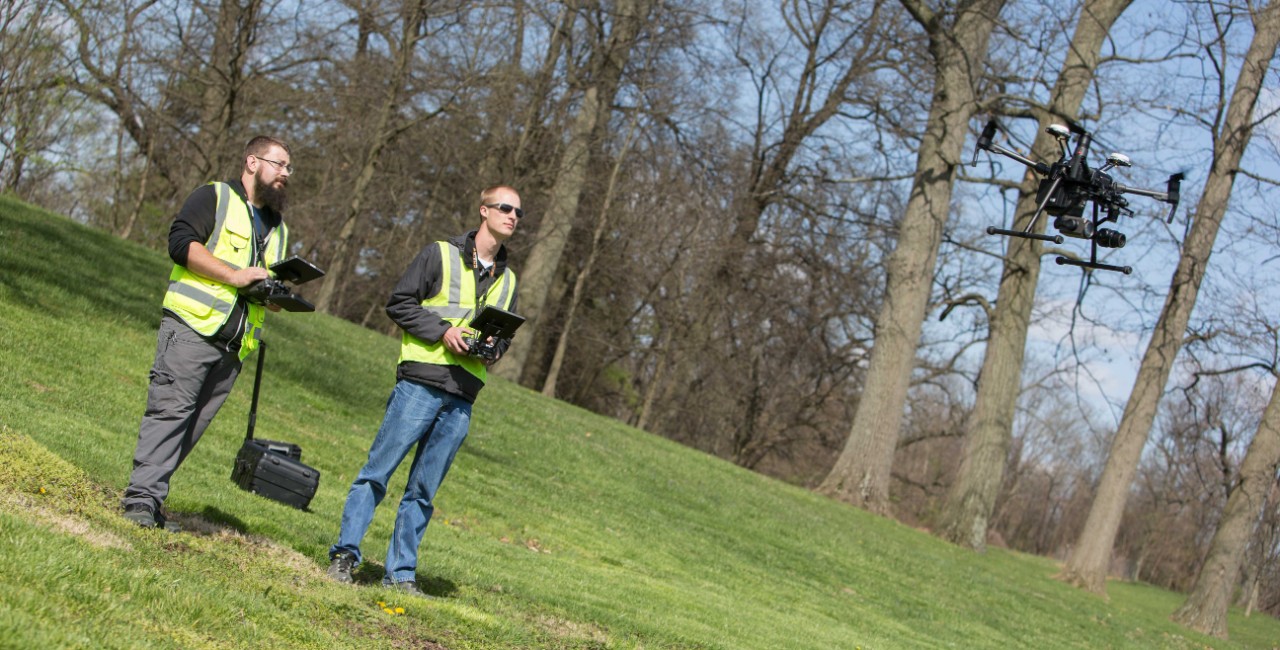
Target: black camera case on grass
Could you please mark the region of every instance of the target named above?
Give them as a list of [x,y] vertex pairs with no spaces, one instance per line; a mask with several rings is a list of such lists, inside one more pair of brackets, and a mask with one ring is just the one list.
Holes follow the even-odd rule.
[[237,454],[230,477],[240,488],[293,507],[305,510],[317,491],[320,475],[319,471],[301,462],[301,447],[292,443],[253,438],[266,344],[260,341],[251,407],[245,440]]
[[235,459],[231,478],[240,488],[299,509],[306,509],[318,489],[319,471],[300,462],[300,448],[296,445],[274,441],[249,439],[243,443]]

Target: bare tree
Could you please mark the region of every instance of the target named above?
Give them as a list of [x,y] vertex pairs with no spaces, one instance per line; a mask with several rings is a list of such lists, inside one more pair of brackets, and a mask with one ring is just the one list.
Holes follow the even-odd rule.
[[1006,0],[966,0],[934,9],[921,0],[901,0],[928,36],[933,68],[933,96],[918,157],[911,195],[899,227],[897,246],[888,260],[883,306],[876,318],[875,342],[865,386],[846,445],[819,490],[879,513],[888,513],[891,467],[916,349],[921,334],[925,308],[929,298],[936,259],[967,132],[967,124],[977,107],[976,87],[984,72],[990,36]]
[[1252,536],[1268,494],[1275,482],[1276,471],[1280,463],[1280,383],[1277,383],[1258,429],[1240,468],[1238,483],[1234,485],[1204,564],[1186,601],[1172,616],[1173,620],[1201,632],[1223,639],[1227,638],[1227,610],[1236,586],[1248,543]]
[[398,34],[384,34],[392,70],[382,82],[377,104],[371,109],[372,129],[363,145],[364,149],[338,230],[333,240],[334,249],[328,265],[329,269],[319,289],[315,303],[317,310],[329,312],[334,311],[339,286],[350,279],[356,246],[356,225],[366,208],[366,198],[371,189],[374,175],[381,161],[383,152],[392,141],[411,128],[439,114],[442,109],[404,114],[401,107],[407,100],[406,85],[417,60],[417,44],[427,33],[429,0],[405,0],[398,13],[400,21]]
[[[1205,120],[1214,137],[1212,166],[1194,215],[1194,222],[1183,249],[1154,332],[1145,353],[1099,484],[1097,494],[1087,521],[1061,575],[1064,580],[1098,594],[1105,593],[1105,580],[1114,542],[1133,477],[1156,412],[1156,408],[1183,339],[1215,239],[1227,208],[1239,165],[1256,124],[1254,110],[1262,84],[1280,40],[1280,2],[1271,2],[1267,7],[1249,10],[1255,32],[1243,61],[1228,104],[1223,96],[1219,110]],[[1217,57],[1211,46],[1206,48],[1222,69],[1226,62]]]
[[[758,4],[744,3],[717,25],[716,36],[729,45],[729,58],[710,73],[729,81],[703,112],[712,125],[695,125],[698,141],[678,132],[692,167],[703,168],[712,179],[700,198],[691,199],[687,214],[697,220],[696,259],[683,262],[662,291],[678,300],[662,303],[656,338],[663,355],[642,372],[640,420],[678,440],[749,467],[764,468],[807,484],[825,472],[835,440],[828,432],[843,428],[860,373],[857,364],[866,348],[865,317],[874,286],[851,269],[874,274],[867,234],[868,206],[887,193],[880,181],[890,175],[863,136],[880,114],[890,124],[907,101],[885,79],[920,39],[901,37],[905,14],[888,3],[784,2],[776,17],[787,29],[773,29],[774,22]],[[854,192],[837,179],[845,169],[861,180]],[[743,102],[755,108],[753,113],[730,110]]]
[[599,211],[593,231],[591,245],[586,259],[578,273],[568,299],[567,310],[560,333],[557,337],[554,353],[541,389],[542,394],[555,398],[558,378],[566,356],[577,312],[584,296],[587,278],[591,276],[601,251],[600,245],[605,232],[610,224],[610,211],[613,207],[623,163],[630,150],[637,126],[636,120],[633,119],[629,126],[621,148],[614,163],[603,195],[602,206]]
[[67,107],[67,91],[57,83],[58,57],[56,17],[48,4],[21,0],[2,4],[0,8],[0,113],[4,118],[0,123],[0,191],[16,191],[25,196],[28,186],[36,186],[52,171],[51,166],[40,163],[40,159],[55,144],[59,130],[74,111]]
[[1181,390],[1182,399],[1166,401],[1152,436],[1153,441],[1138,470],[1115,545],[1113,566],[1121,566],[1124,577],[1183,591],[1189,587],[1209,551],[1208,542],[1237,483],[1238,470],[1247,441],[1258,428],[1264,404],[1260,402],[1254,377],[1237,376],[1210,376]]
[[1076,405],[1068,398],[1069,390],[1058,375],[1051,374],[1034,382],[1024,393],[1014,427],[1017,432],[1011,446],[1005,478],[989,532],[989,538],[1016,550],[1045,555],[1055,553],[1065,541],[1073,538],[1070,531],[1077,530],[1091,494],[1091,484],[1097,473],[1090,470],[1098,463],[1099,454],[1080,419]]
[[[592,16],[609,16],[608,24],[589,21],[594,44],[586,69],[579,71],[584,83],[579,106],[569,131],[568,139],[550,190],[550,197],[539,224],[536,241],[523,267],[521,278],[521,310],[527,319],[520,337],[526,341],[536,340],[545,324],[538,321],[546,315],[548,302],[552,299],[552,283],[578,214],[579,201],[586,185],[592,152],[607,130],[612,106],[634,48],[644,29],[649,27],[651,16],[658,4],[652,0],[622,0],[610,6],[586,6],[581,8]],[[498,373],[514,379],[542,373],[525,369],[532,345],[512,346],[503,364],[497,367]]]
[[199,177],[210,178],[227,157],[229,143],[248,138],[237,138],[234,130],[240,118],[238,112],[243,110],[244,92],[248,75],[250,50],[261,36],[263,0],[219,0],[212,17],[213,36],[208,61],[194,76],[195,86],[201,90],[198,101],[199,126],[192,141],[198,154],[193,172]]

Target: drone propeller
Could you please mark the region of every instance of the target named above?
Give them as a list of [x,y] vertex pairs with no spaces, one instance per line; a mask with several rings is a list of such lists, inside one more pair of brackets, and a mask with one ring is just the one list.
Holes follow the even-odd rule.
[[993,118],[988,120],[976,144],[971,164],[976,166],[978,159],[978,153],[981,149],[990,151],[993,143],[993,140],[998,128],[997,122]]
[[1171,204],[1171,207],[1167,223],[1171,224],[1175,216],[1178,205],[1180,201],[1180,185],[1185,176],[1185,172],[1177,172],[1170,176],[1167,183],[1166,201]]
[[982,150],[1003,155],[1031,168],[1041,175],[1048,175],[1051,169],[1049,165],[1032,160],[1019,153],[994,143],[994,137],[999,127],[995,119],[991,117],[986,124],[976,144],[972,164],[976,166],[978,158],[978,152]]

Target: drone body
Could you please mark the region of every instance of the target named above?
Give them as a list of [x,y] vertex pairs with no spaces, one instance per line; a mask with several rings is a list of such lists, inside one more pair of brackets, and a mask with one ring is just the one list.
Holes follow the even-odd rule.
[[[1057,264],[1078,266],[1087,269],[1109,270],[1130,274],[1132,267],[1105,264],[1097,261],[1097,248],[1123,248],[1127,236],[1113,228],[1101,227],[1108,222],[1117,223],[1121,213],[1133,215],[1125,194],[1148,196],[1172,205],[1168,218],[1171,223],[1180,198],[1181,173],[1170,176],[1165,192],[1129,187],[1115,182],[1107,172],[1112,169],[1132,166],[1129,157],[1116,153],[1110,154],[1100,169],[1090,169],[1087,158],[1093,136],[1074,123],[1067,126],[1053,124],[1045,130],[1058,141],[1062,155],[1059,161],[1051,164],[1035,161],[994,143],[993,138],[997,129],[995,121],[991,120],[986,125],[977,143],[977,149],[1004,155],[1029,167],[1042,177],[1037,190],[1037,209],[1024,231],[988,227],[987,233],[1061,243],[1066,236],[1090,241],[1091,249],[1090,259],[1085,261],[1059,256],[1055,260]],[[1060,235],[1045,235],[1032,232],[1038,219],[1045,213],[1055,217],[1054,226]],[[1085,208],[1088,203],[1093,203],[1092,218],[1085,218]],[[1069,149],[1068,145],[1073,134],[1077,137],[1074,149]],[[974,164],[978,160],[975,149]]]

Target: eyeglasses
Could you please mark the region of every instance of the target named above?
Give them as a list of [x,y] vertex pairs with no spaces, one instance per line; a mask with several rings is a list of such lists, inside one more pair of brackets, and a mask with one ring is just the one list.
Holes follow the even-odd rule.
[[286,170],[290,174],[294,173],[294,168],[291,164],[287,164],[279,161],[264,158],[251,154],[249,154],[253,157],[266,162],[270,163],[278,169]]
[[524,212],[521,208],[515,207],[509,204],[503,203],[498,203],[494,204],[483,204],[484,207],[495,208],[504,214],[510,214],[513,210],[518,218],[523,218]]

